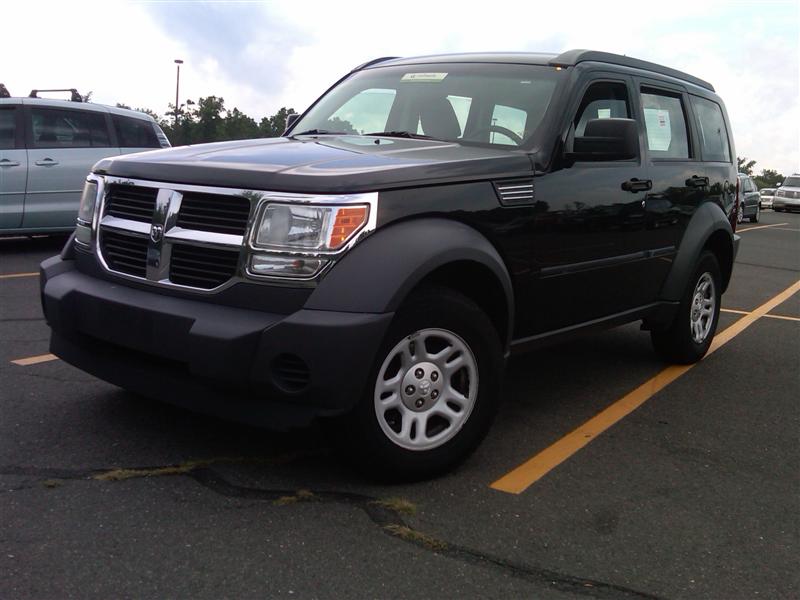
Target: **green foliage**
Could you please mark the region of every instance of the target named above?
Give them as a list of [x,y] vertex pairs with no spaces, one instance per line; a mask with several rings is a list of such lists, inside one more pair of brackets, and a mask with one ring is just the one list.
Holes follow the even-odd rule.
[[[199,98],[197,102],[190,100],[178,107],[177,116],[174,104],[169,104],[169,109],[163,117],[148,109],[136,109],[152,116],[165,132],[173,145],[183,145],[232,140],[277,137],[284,133],[287,115],[296,111],[282,106],[274,116],[261,118],[260,124],[237,108],[226,109],[223,97],[209,96]],[[128,106],[117,104],[122,108],[129,108]]]
[[748,161],[746,157],[737,157],[737,170],[739,173],[743,173],[747,175],[751,175],[756,162],[755,160],[750,160]]
[[786,179],[784,175],[772,169],[763,169],[760,174],[754,177],[754,181],[759,189],[764,188],[775,188],[778,183],[782,183]]

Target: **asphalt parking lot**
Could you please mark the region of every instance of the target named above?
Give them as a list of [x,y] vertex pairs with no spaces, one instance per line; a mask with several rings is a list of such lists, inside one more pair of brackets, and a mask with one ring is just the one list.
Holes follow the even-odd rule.
[[515,359],[509,368],[504,409],[486,441],[469,461],[442,479],[387,487],[362,480],[332,453],[318,428],[275,434],[228,423],[135,397],[48,356],[48,330],[38,302],[38,262],[58,251],[64,239],[0,239],[0,598],[211,597],[381,597],[404,598],[511,597],[542,598],[796,598],[800,593],[800,263],[800,215],[764,212],[759,224],[740,225],[742,241],[713,353],[693,368],[675,369],[661,363],[650,350],[649,336],[631,325]]

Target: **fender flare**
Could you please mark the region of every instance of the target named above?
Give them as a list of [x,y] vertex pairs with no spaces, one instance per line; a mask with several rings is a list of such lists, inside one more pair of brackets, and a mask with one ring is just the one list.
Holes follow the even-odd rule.
[[[713,234],[720,230],[725,233],[730,241],[731,247],[731,262],[734,258],[733,247],[733,232],[730,222],[722,209],[716,204],[712,202],[706,202],[697,209],[691,219],[681,240],[679,249],[667,278],[662,288],[661,299],[669,301],[680,301],[686,288],[687,283],[695,268],[700,254]],[[724,272],[730,273],[732,265],[720,265]],[[727,286],[727,279],[723,284],[723,293]]]
[[508,338],[513,330],[514,298],[511,280],[503,260],[489,240],[475,229],[460,222],[438,218],[420,218],[394,224],[378,230],[347,253],[322,280],[305,304],[306,309],[352,312],[383,313],[396,311],[409,292],[427,276],[440,267],[459,262],[471,262],[490,270],[503,290],[505,297]]

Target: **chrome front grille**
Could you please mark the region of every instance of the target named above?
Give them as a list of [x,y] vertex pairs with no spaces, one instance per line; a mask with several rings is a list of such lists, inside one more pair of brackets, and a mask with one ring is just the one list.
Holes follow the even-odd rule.
[[105,267],[116,274],[160,285],[192,289],[201,292],[216,290],[232,282],[241,275],[240,260],[252,211],[251,200],[241,192],[215,188],[203,188],[107,178],[97,233],[98,255]]
[[146,277],[148,238],[140,235],[110,231],[106,231],[102,237],[101,248],[107,264],[114,270],[133,276]]
[[154,188],[141,188],[129,185],[110,185],[107,193],[105,213],[118,218],[150,223],[155,209],[158,190]]
[[235,275],[239,256],[239,250],[226,250],[194,246],[187,244],[174,244],[172,248],[169,275],[170,281],[177,284],[204,289],[213,289],[223,284]]
[[228,197],[221,200],[219,196],[211,194],[188,193],[183,195],[177,223],[179,227],[204,231],[243,236],[247,227],[250,210],[250,202],[247,198],[237,197]]

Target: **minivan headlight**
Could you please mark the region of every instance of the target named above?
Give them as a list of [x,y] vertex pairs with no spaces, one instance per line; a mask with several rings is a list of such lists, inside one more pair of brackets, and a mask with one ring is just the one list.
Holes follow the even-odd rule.
[[298,205],[271,203],[262,208],[252,241],[255,248],[272,249],[305,252],[332,252],[341,248],[349,241],[367,224],[370,208],[368,204],[350,204],[341,206]]

